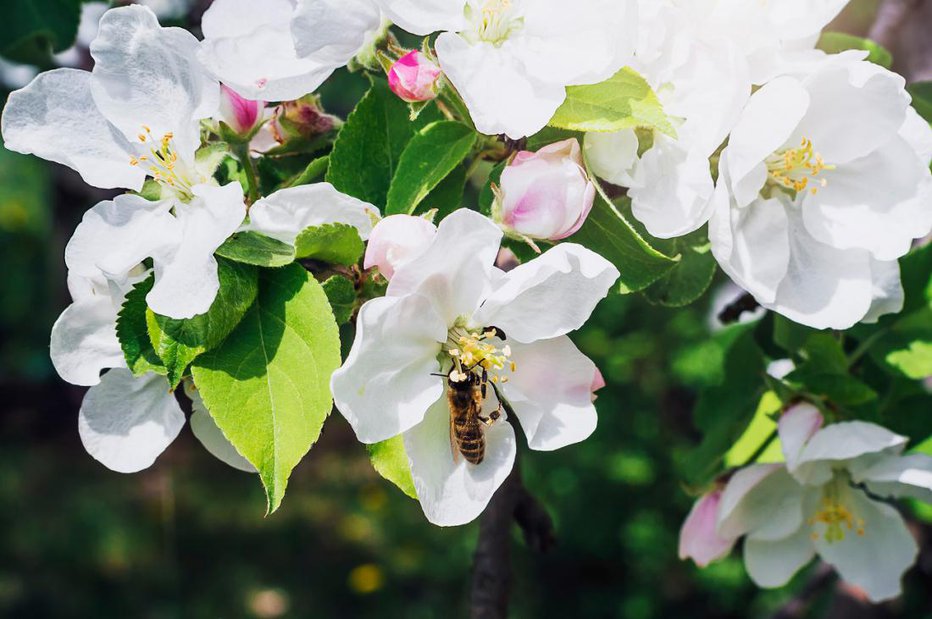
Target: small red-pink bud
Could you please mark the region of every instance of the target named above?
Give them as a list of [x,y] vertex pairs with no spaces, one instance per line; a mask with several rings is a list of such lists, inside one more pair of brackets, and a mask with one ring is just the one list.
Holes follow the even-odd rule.
[[406,54],[394,63],[388,73],[388,80],[391,90],[400,98],[409,103],[428,101],[436,98],[439,92],[439,79],[442,73],[440,67],[423,53],[415,50]]
[[251,132],[262,119],[262,114],[264,107],[264,102],[246,99],[225,85],[221,85],[221,98],[218,118],[225,123],[238,134],[245,135]]

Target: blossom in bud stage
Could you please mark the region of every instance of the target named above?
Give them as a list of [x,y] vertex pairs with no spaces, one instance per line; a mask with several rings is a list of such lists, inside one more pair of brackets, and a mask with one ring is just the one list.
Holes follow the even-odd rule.
[[391,67],[388,73],[388,82],[391,89],[398,97],[407,102],[414,103],[428,101],[436,98],[439,92],[439,82],[442,72],[438,65],[420,51],[414,50],[399,58]]
[[320,97],[313,95],[307,95],[296,100],[285,102],[276,107],[269,123],[270,129],[277,143],[284,143],[292,139],[303,139],[308,140],[317,136],[322,136],[339,129],[342,125],[342,121],[337,117],[326,113],[321,105]]
[[436,226],[423,217],[404,215],[391,215],[378,222],[373,229],[367,245],[364,261],[364,268],[377,267],[382,275],[387,279],[391,279],[396,269],[417,257],[430,246],[436,234]]
[[899,310],[903,301],[897,259],[908,252],[913,240],[927,234],[932,226],[932,211],[927,207],[932,190],[928,146],[932,131],[926,123],[916,123],[902,78],[862,59],[863,52],[848,52],[800,64],[795,72],[767,83],[751,97],[720,157],[720,173],[709,230],[713,254],[727,274],[763,306],[814,328],[847,328],[862,320],[875,320],[880,314]]
[[435,45],[441,68],[462,96],[478,130],[489,135],[504,133],[515,139],[534,134],[544,127],[565,99],[567,85],[598,83],[611,76],[629,62],[635,37],[636,7],[634,0],[582,0],[569,5],[559,0],[467,0],[411,2],[407,0],[381,0],[382,9],[393,22],[412,33],[422,35],[442,30]]
[[[552,450],[581,441],[595,431],[596,413],[590,397],[596,366],[578,350],[566,334],[581,327],[618,277],[618,271],[601,257],[578,245],[562,244],[506,273],[493,267],[503,232],[488,219],[470,210],[458,210],[441,221],[431,246],[395,269],[385,297],[367,301],[358,313],[356,338],[345,363],[332,377],[331,386],[336,406],[352,426],[359,440],[370,445],[402,434],[417,495],[428,521],[445,526],[464,524],[476,518],[511,471],[516,450],[513,426],[494,414],[499,406],[497,394],[505,398],[522,426],[531,449]],[[451,445],[451,412],[446,393],[451,381],[481,381],[487,379],[483,413],[484,458],[474,465]]]
[[[219,107],[221,87],[196,61],[197,39],[182,29],[161,27],[151,10],[137,5],[110,10],[101,18],[99,33],[89,49],[96,62],[92,73],[63,68],[39,75],[29,86],[11,95],[3,113],[2,128],[6,149],[32,154],[73,167],[91,186],[140,190],[148,176],[160,186],[162,199],[154,203],[128,194],[97,205],[85,216],[71,244],[73,271],[80,277],[94,277],[99,268],[112,280],[148,257],[155,261],[156,283],[146,299],[153,311],[174,318],[187,318],[207,312],[219,288],[214,252],[243,221],[246,211],[240,183],[218,187],[212,177],[216,161],[195,156],[200,144],[200,120],[214,115]],[[112,252],[99,262],[85,260],[100,243]]]
[[594,203],[596,191],[584,168],[579,144],[575,137],[567,140],[546,146],[535,152],[523,151],[518,153],[507,167],[503,170],[493,209],[493,217],[508,234],[528,239],[559,240],[572,235],[583,225]]
[[727,556],[737,540],[733,538],[724,538],[718,534],[716,529],[718,510],[722,494],[721,489],[716,489],[702,496],[696,501],[681,528],[679,540],[679,559],[691,558],[699,567],[705,567],[712,562]]
[[729,539],[745,535],[744,561],[750,577],[762,587],[780,587],[816,555],[834,567],[845,581],[860,588],[874,603],[898,596],[901,577],[917,557],[918,549],[898,510],[875,497],[893,498],[910,497],[932,503],[932,457],[921,454],[901,455],[909,440],[872,423],[853,421],[823,426],[820,411],[808,404],[799,404],[788,410],[781,419],[778,428],[786,464],[759,464],[740,470],[730,480],[720,499],[717,534]]
[[217,118],[228,125],[234,131],[241,135],[249,135],[262,120],[265,106],[263,102],[245,99],[225,85],[221,85],[221,97]]

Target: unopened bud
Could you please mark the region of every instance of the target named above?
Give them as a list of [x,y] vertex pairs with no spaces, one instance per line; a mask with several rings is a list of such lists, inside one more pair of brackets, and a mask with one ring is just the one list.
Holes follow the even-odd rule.
[[246,99],[225,85],[221,85],[221,95],[218,119],[225,123],[239,135],[248,135],[263,118],[264,102]]
[[284,102],[277,109],[271,124],[273,132],[277,140],[282,143],[292,139],[301,138],[307,139],[326,134],[339,129],[342,124],[341,120],[335,116],[326,113],[322,107],[318,96],[311,94],[294,101]]
[[432,242],[436,233],[436,227],[424,218],[407,215],[390,215],[377,223],[370,234],[364,259],[364,268],[376,266],[385,278],[390,279],[399,267],[421,254]]
[[393,64],[388,72],[388,82],[391,89],[398,97],[407,102],[414,103],[432,100],[439,95],[439,79],[442,73],[440,67],[423,53],[415,50],[408,53],[403,56]]

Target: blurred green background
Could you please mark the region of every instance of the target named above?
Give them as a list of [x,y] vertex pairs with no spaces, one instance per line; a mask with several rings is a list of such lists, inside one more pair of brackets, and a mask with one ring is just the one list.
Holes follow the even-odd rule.
[[[89,188],[70,170],[0,149],[0,563],[0,617],[408,617],[467,617],[472,554],[478,525],[443,530],[426,523],[418,505],[375,474],[363,449],[339,414],[331,417],[317,446],[294,473],[284,505],[273,517],[263,518],[265,501],[259,482],[216,461],[194,441],[188,428],[150,470],[129,477],[106,470],[85,453],[78,439],[76,415],[84,390],[60,382],[48,361],[48,333],[55,318],[68,302],[62,256],[65,243],[85,210],[108,195]],[[676,457],[698,440],[689,417],[696,390],[717,380],[722,353],[709,338],[714,293],[693,307],[677,310],[653,307],[639,297],[615,297],[605,302],[575,341],[600,365],[609,386],[599,394],[600,427],[588,442],[556,452],[525,454],[521,459],[527,486],[546,505],[555,520],[558,544],[544,556],[526,548],[515,530],[513,617],[737,618],[775,616],[805,586],[815,566],[803,572],[785,591],[759,591],[747,578],[737,555],[704,571],[676,559],[678,528],[691,503],[678,481]],[[932,567],[926,557],[908,576],[906,597],[886,608],[852,614],[834,588],[825,586],[808,609],[785,617],[932,617]],[[364,79],[343,72],[323,90],[325,105],[343,116],[366,88]],[[863,33],[877,3],[866,0],[851,5],[837,29]]]

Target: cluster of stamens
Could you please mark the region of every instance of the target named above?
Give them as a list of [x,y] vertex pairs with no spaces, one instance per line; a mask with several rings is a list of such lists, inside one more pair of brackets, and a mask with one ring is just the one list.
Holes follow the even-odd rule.
[[823,178],[814,183],[820,173],[826,170],[832,170],[836,167],[826,164],[821,155],[814,150],[812,141],[803,137],[799,148],[791,148],[771,155],[766,161],[769,177],[778,185],[798,193],[808,190],[811,194],[815,195],[820,187],[824,188],[827,184],[827,180]]
[[[826,486],[820,508],[808,521],[808,525],[825,524],[824,540],[831,543],[843,541],[847,532],[854,531],[859,536],[865,536],[865,522],[841,502],[838,484],[844,482],[840,480],[835,480]],[[819,539],[818,533],[813,532],[811,536],[813,540]]]
[[142,125],[143,131],[137,135],[140,142],[148,149],[148,153],[137,157],[131,157],[130,162],[131,166],[140,166],[157,182],[174,190],[183,196],[192,197],[192,184],[183,172],[177,153],[173,145],[174,134],[170,132],[163,135],[159,140],[153,136],[150,126]]
[[509,370],[513,373],[516,369],[515,361],[510,360],[511,350],[507,344],[499,347],[489,341],[498,336],[496,330],[472,331],[460,328],[454,328],[449,333],[447,342],[446,351],[452,360],[454,367],[449,376],[452,381],[457,382],[466,380],[469,372],[481,369],[492,373],[490,380],[495,383],[508,381],[508,377],[494,373]]
[[523,19],[512,17],[512,0],[486,0],[478,12],[467,5],[466,15],[472,25],[472,30],[475,38],[481,41],[498,45],[505,41],[513,32],[523,26]]

